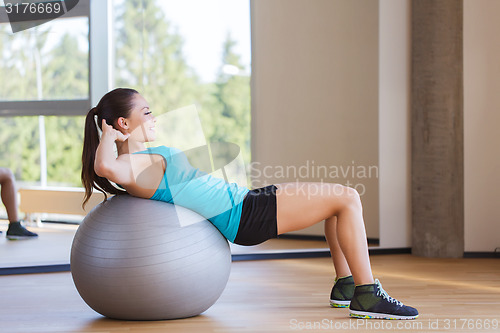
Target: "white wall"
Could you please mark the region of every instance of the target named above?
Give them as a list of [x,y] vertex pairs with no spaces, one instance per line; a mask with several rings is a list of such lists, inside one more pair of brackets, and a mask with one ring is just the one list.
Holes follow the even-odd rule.
[[[297,168],[313,163],[317,166],[346,168],[350,166],[363,167],[378,166],[378,1],[354,0],[252,0],[252,160],[262,166],[283,167],[293,166]],[[378,238],[379,200],[378,178],[348,177],[333,178],[309,175],[305,177],[298,177],[300,181],[318,181],[361,184],[367,189],[362,197],[368,237]],[[255,177],[253,186],[298,180],[291,176],[285,177],[275,174],[270,177]],[[322,225],[317,225],[309,230],[310,233],[323,235]]]
[[[500,211],[498,207],[500,199],[500,42],[497,35],[500,30],[500,21],[497,16],[500,11],[500,0],[464,0],[464,125],[465,245],[465,252],[477,251],[491,252],[500,246]],[[380,246],[386,248],[411,246],[411,198],[410,141],[409,104],[410,100],[409,87],[411,56],[410,50],[411,34],[410,25],[411,19],[410,2],[397,0],[380,0],[379,35],[380,54],[379,85],[380,181]]]
[[[491,252],[500,246],[500,211],[498,207],[500,200],[500,42],[497,35],[500,30],[500,21],[497,16],[500,11],[500,0],[464,0],[464,126],[465,240],[465,252],[478,251]],[[410,25],[411,21],[410,0],[380,0],[379,35],[380,54],[379,59],[379,127],[380,139],[379,150],[380,172],[380,246],[386,248],[411,246],[411,204],[410,135],[411,125],[409,121],[410,103],[411,97],[409,91],[411,56],[410,50],[411,36]]]
[[[252,0],[253,43],[253,69],[252,144],[254,161],[267,165],[302,165],[307,160],[314,160],[316,164],[339,165],[355,161],[359,164],[378,164],[380,177],[374,184],[366,182],[371,191],[378,191],[379,195],[369,195],[363,198],[368,233],[370,237],[379,236],[382,248],[411,247],[410,128],[410,93],[409,89],[411,56],[410,0],[353,1],[349,0]],[[500,246],[500,115],[500,40],[498,36],[500,25],[497,15],[500,11],[500,0],[464,0],[464,37],[465,209],[465,251],[491,251]],[[310,231],[315,234],[322,234],[321,226]],[[276,179],[265,179],[269,184]]]
[[379,181],[380,195],[380,247],[388,248],[411,247],[411,183],[410,160],[411,156],[410,105],[411,21],[410,0],[379,0],[379,132],[379,155],[380,177]]
[[465,251],[483,251],[490,252],[500,245],[500,88],[500,41],[498,37],[500,30],[500,21],[498,17],[500,10],[500,0],[464,0],[464,127],[465,135],[464,139],[465,209]]

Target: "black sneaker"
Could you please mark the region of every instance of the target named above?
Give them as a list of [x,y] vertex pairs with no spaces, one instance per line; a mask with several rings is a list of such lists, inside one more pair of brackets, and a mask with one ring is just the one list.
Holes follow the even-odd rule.
[[354,281],[352,276],[349,276],[336,279],[331,291],[330,300],[330,306],[337,308],[344,308],[349,307],[350,301],[353,296],[355,287]]
[[414,319],[418,317],[418,310],[412,307],[403,305],[402,303],[391,297],[387,293],[382,287],[379,281],[376,279],[374,284],[356,286],[353,297],[350,304],[350,316],[355,318],[376,319]]
[[25,239],[37,237],[39,236],[35,233],[29,231],[21,225],[20,221],[17,222],[9,223],[9,227],[6,234],[7,239],[12,240]]

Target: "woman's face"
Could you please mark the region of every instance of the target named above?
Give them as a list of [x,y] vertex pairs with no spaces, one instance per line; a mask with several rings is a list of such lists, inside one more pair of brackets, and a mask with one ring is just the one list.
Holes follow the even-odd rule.
[[154,141],[156,137],[155,130],[155,126],[156,118],[149,109],[149,105],[145,99],[139,94],[135,94],[133,98],[133,108],[129,117],[125,118],[120,118],[117,120],[118,126],[122,128],[124,133],[130,133],[130,139],[141,142],[149,142]]

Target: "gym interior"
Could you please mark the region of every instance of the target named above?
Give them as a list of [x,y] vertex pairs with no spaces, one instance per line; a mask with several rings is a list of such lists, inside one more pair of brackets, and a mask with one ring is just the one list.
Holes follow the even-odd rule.
[[[0,332],[194,332],[385,331],[429,332],[500,331],[500,254],[499,169],[500,79],[499,0],[89,0],[49,2],[62,14],[36,20],[11,14],[23,9],[21,2],[3,0],[0,9],[0,76],[0,167],[10,168],[16,178],[20,213],[25,227],[39,235],[34,239],[10,240],[6,237],[9,221],[5,208],[0,207]],[[356,189],[360,195],[373,274],[393,297],[419,309],[419,317],[411,322],[350,318],[348,310],[330,307],[328,298],[336,276],[322,223],[252,246],[229,244],[226,253],[231,263],[216,299],[199,314],[180,319],[142,320],[109,318],[88,305],[72,274],[72,246],[83,220],[105,197],[96,191],[82,209],[84,192],[80,180],[84,117],[106,92],[118,87],[136,88],[149,102],[157,118],[159,142],[184,149],[200,147],[239,147],[211,165],[214,175],[224,175],[249,188],[292,182],[339,183]],[[111,284],[119,285],[129,277],[116,275]],[[203,303],[201,296],[178,302]],[[173,273],[166,268],[166,285]]]

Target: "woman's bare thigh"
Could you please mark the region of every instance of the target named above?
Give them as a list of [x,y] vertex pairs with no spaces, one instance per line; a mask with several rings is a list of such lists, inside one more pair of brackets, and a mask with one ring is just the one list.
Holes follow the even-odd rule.
[[282,234],[288,232],[303,229],[337,214],[343,206],[344,206],[358,194],[355,190],[339,184],[312,182],[295,182],[291,183],[276,184],[277,188],[276,194],[277,200],[277,216],[278,234]]

